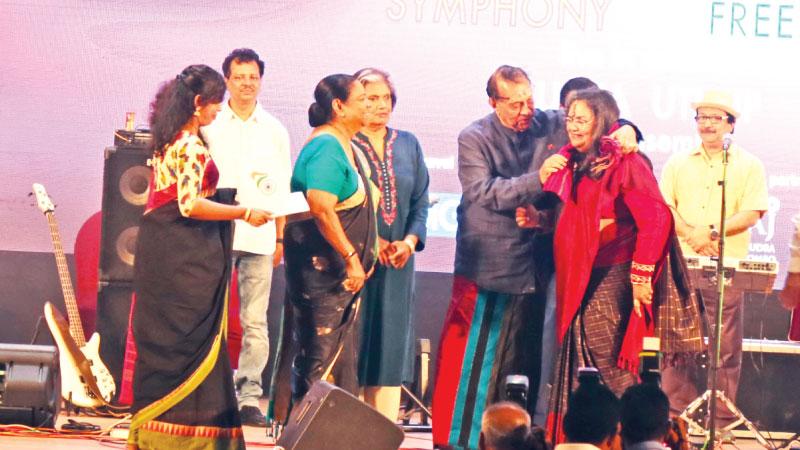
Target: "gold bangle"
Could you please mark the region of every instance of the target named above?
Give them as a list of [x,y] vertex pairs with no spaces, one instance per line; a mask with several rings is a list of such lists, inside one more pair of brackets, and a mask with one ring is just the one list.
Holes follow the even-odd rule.
[[355,249],[353,250],[345,256],[344,255],[344,260],[346,261],[350,259],[352,257],[357,253]]
[[251,208],[246,208],[245,214],[244,215],[243,220],[247,222],[247,220],[248,222],[252,212]]

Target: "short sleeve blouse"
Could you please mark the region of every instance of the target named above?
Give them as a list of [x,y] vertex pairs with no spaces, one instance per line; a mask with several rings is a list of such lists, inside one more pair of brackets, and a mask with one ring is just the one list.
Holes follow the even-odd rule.
[[311,189],[324,191],[336,195],[339,202],[349,198],[358,188],[358,175],[350,163],[340,143],[334,136],[323,134],[310,140],[303,148],[296,161],[291,180],[291,190],[306,192]]
[[153,167],[153,182],[151,198],[148,202],[148,211],[157,207],[168,201],[176,199],[182,216],[188,217],[197,199],[209,197],[214,194],[218,177],[218,173],[206,147],[198,136],[184,132],[171,144],[167,146],[161,154],[154,156],[152,161]]

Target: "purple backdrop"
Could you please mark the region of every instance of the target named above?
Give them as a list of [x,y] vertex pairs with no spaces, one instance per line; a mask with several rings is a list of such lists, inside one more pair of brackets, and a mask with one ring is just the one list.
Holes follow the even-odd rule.
[[112,143],[112,131],[123,126],[126,111],[135,111],[139,124],[145,124],[148,105],[159,84],[192,63],[205,63],[217,68],[231,48],[251,46],[268,62],[260,101],[288,126],[295,156],[309,131],[305,115],[316,82],[329,73],[354,71],[369,64],[391,72],[400,98],[391,125],[416,133],[429,159],[432,179],[431,191],[442,200],[431,210],[429,249],[419,255],[420,270],[451,271],[456,208],[460,188],[455,175],[456,135],[467,123],[489,112],[484,90],[487,77],[500,63],[526,67],[534,82],[537,108],[556,108],[559,86],[571,76],[588,76],[616,94],[625,116],[635,121],[646,133],[645,149],[659,170],[670,153],[691,147],[697,141],[689,103],[709,87],[733,90],[743,114],[736,131],[736,141],[761,157],[767,167],[772,208],[753,233],[752,256],[787,261],[790,216],[800,207],[800,159],[791,148],[800,98],[795,72],[800,20],[794,1],[699,1],[646,2],[630,0],[491,0],[259,1],[221,2],[0,0],[0,92],[4,104],[0,112],[0,250],[50,251],[47,226],[27,195],[33,182],[42,182],[55,200],[65,246],[70,253],[79,226],[101,206],[103,149]]

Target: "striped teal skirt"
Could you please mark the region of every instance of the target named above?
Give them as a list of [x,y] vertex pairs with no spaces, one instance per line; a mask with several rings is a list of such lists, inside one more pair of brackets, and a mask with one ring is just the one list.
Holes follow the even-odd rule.
[[545,303],[545,294],[510,295],[481,289],[473,282],[457,275],[454,279],[451,301],[445,320],[437,358],[437,368],[433,399],[433,444],[442,447],[447,446],[458,449],[478,449],[482,414],[488,405],[505,399],[504,385],[506,377],[513,374],[527,375],[529,382],[528,411],[533,414],[540,377],[541,346]]

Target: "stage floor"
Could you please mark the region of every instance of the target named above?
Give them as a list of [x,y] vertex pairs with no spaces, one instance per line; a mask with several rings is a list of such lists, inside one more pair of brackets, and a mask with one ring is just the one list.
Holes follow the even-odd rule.
[[[122,419],[81,415],[67,416],[63,409],[56,423],[57,430],[71,419],[80,422],[85,422],[99,426],[101,430],[106,431],[105,436],[88,436],[70,435],[50,436],[44,435],[36,437],[0,436],[0,450],[19,450],[44,449],[49,450],[106,449],[111,448],[124,449],[125,440],[121,437],[117,438],[109,437],[107,431]],[[274,448],[274,439],[266,436],[266,429],[246,426],[243,429],[248,448]],[[431,433],[406,433],[400,450],[426,450],[433,449]],[[724,450],[766,450],[755,439],[751,439],[749,434],[736,433],[738,437],[733,444],[726,444],[720,447]],[[788,433],[776,433],[773,437],[774,450],[789,449]],[[697,449],[702,445],[702,436],[693,436],[689,438]],[[262,397],[261,402],[261,410],[266,410],[268,401]],[[794,448],[798,447],[798,442],[794,441]],[[764,433],[765,437],[770,437],[769,433]]]
[[[107,436],[101,437],[82,437],[74,435],[61,437],[20,437],[0,436],[0,450],[30,450],[34,449],[83,450],[116,448],[123,449],[125,440],[120,438],[116,439]],[[245,426],[244,431],[246,442],[248,448],[274,448],[274,440],[266,436],[265,429]],[[400,450],[422,450],[432,449],[431,433],[406,433],[405,439]],[[70,419],[82,422],[88,422],[99,426],[104,430],[114,425],[120,419],[79,416],[68,416],[61,414],[57,422],[58,429]],[[721,450],[765,450],[755,439],[739,437],[734,443],[722,445]],[[788,442],[779,440],[772,441],[776,449],[783,447],[788,449]],[[698,449],[702,443],[702,439],[698,437],[692,437],[692,441]]]
[[[29,450],[33,449],[60,450],[83,450],[117,448],[123,450],[125,441],[121,438],[115,439],[107,436],[101,437],[88,437],[82,438],[76,435],[58,437],[32,437],[0,436],[0,450]],[[243,427],[247,448],[274,448],[274,440],[266,436],[266,429],[247,426]],[[413,450],[432,449],[431,433],[406,433],[405,439],[400,449]],[[109,428],[121,419],[81,416],[73,415],[69,417],[62,413],[56,423],[57,430],[70,419],[81,422],[86,422],[100,426],[103,431]]]

